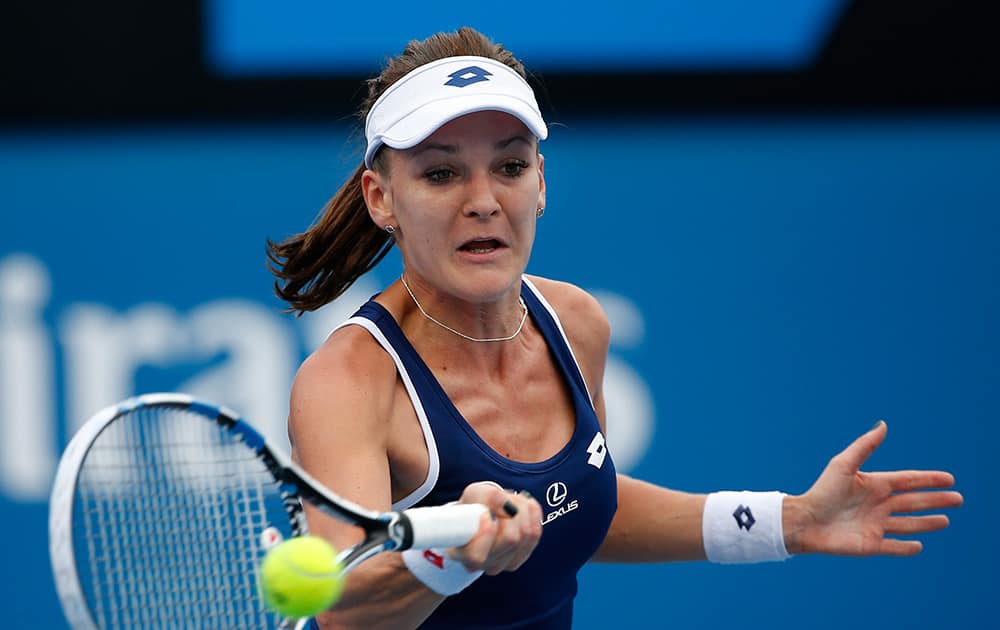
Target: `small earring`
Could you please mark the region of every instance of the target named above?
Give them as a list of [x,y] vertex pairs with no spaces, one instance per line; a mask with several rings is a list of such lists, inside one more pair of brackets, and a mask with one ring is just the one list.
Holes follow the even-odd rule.
[[536,216],[537,218],[541,218],[545,212],[545,208],[543,207],[538,207],[536,211]]
[[396,230],[395,227],[390,224],[384,225],[384,229],[390,236],[394,235]]

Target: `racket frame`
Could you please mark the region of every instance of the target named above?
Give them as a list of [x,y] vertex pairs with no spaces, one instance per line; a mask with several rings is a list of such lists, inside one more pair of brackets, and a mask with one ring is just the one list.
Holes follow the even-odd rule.
[[[116,418],[144,407],[165,406],[191,410],[220,425],[254,450],[280,485],[279,492],[289,519],[293,536],[307,535],[308,529],[300,499],[308,502],[326,514],[363,529],[365,534],[363,541],[339,552],[338,558],[347,572],[365,560],[383,551],[400,551],[410,548],[414,542],[413,527],[405,512],[380,512],[367,509],[333,493],[291,460],[289,456],[272,445],[236,413],[225,407],[207,404],[183,393],[154,393],[136,396],[105,408],[95,414],[76,432],[63,453],[57,471],[50,500],[49,529],[51,562],[57,592],[68,621],[75,630],[96,630],[97,626],[83,592],[76,560],[73,535],[74,499],[81,466],[95,440]],[[461,534],[466,541],[472,535]],[[422,510],[439,508],[415,508]]]

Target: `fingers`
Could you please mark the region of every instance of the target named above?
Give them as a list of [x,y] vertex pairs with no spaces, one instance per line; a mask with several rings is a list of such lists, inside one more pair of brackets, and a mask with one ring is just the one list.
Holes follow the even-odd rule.
[[535,548],[541,536],[541,508],[537,501],[527,493],[510,494],[504,505],[514,506],[517,515],[511,516],[502,515],[498,521],[498,529],[490,556],[482,567],[485,573],[493,575],[506,571],[516,570],[528,559]]
[[952,491],[942,492],[912,492],[891,496],[888,501],[889,513],[903,513],[929,511],[957,507],[963,504],[964,498],[960,493]]
[[891,539],[887,538],[881,541],[878,553],[883,555],[896,556],[912,556],[921,552],[923,546],[920,541]]
[[541,508],[537,501],[526,492],[520,493],[509,492],[490,482],[471,483],[464,491],[460,501],[481,503],[489,508],[489,517],[485,515],[475,538],[463,547],[451,550],[450,554],[471,570],[482,570],[490,575],[516,570],[531,556],[541,536]]
[[[948,527],[949,521],[947,516],[939,514],[934,515],[895,517],[887,517],[884,523],[884,535],[913,535],[942,530]],[[921,553],[923,546],[922,542],[915,540],[902,540],[890,538],[881,538],[878,554],[894,556],[909,556]]]
[[885,439],[887,432],[887,425],[884,420],[879,420],[873,428],[858,438],[836,457],[843,461],[845,465],[855,471],[860,469],[864,463],[881,444]]
[[951,488],[954,484],[954,476],[949,473],[942,471],[908,470],[898,471],[869,473],[872,478],[886,482],[893,492],[904,492],[938,488]]
[[926,515],[928,516],[904,517],[890,517],[885,520],[885,533],[891,535],[901,535],[918,534],[945,529],[949,524],[949,520],[947,516],[943,515]]

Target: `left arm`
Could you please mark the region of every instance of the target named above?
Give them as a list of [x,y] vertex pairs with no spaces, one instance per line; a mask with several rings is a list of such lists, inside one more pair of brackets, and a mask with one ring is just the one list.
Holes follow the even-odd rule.
[[[885,439],[886,427],[884,421],[860,437],[828,463],[821,475],[807,492],[798,496],[786,496],[782,502],[781,525],[785,547],[790,554],[817,553],[860,556],[877,555],[913,555],[922,549],[921,541],[892,538],[886,536],[922,534],[948,527],[948,518],[943,514],[917,515],[912,513],[958,507],[963,501],[961,493],[945,490],[955,483],[951,474],[940,471],[861,472],[861,466]],[[594,556],[594,561],[651,562],[706,560],[702,518],[707,495],[683,493],[618,474],[618,508],[605,540]],[[602,384],[610,340],[610,325],[598,301],[577,287],[537,278],[536,283],[557,310],[575,313],[563,323],[588,386],[602,430],[607,434]]]
[[[891,536],[922,534],[948,527],[948,516],[941,514],[913,515],[917,512],[933,511],[960,506],[964,500],[961,494],[947,489],[955,483],[952,475],[942,471],[913,470],[884,472],[864,472],[859,469],[885,438],[887,429],[882,421],[831,460],[818,479],[805,494],[786,497],[783,502],[782,525],[785,547],[790,554],[815,553],[849,556],[910,556],[922,551],[922,541],[897,539]],[[662,562],[706,559],[702,537],[702,517],[706,496],[680,492],[618,475],[619,506],[606,539],[594,557],[596,561],[634,562]]]
[[592,560],[600,562],[658,562],[704,560],[705,554],[702,539],[702,516],[706,495],[686,493],[657,486],[622,474],[618,474],[618,508],[606,538]]

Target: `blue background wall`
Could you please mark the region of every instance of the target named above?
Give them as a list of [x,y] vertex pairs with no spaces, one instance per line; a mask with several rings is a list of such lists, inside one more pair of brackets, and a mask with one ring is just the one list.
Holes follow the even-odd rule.
[[288,6],[254,0],[107,0],[101,3],[9,3],[0,24],[0,179],[0,521],[8,544],[0,573],[6,600],[5,628],[65,628],[49,572],[46,503],[59,454],[77,426],[98,408],[137,392],[182,389],[237,409],[281,443],[289,384],[298,362],[353,308],[400,273],[394,254],[336,303],[299,320],[282,313],[264,263],[264,241],[303,229],[359,158],[358,135],[345,126],[364,77],[407,39],[470,24],[510,46],[540,77],[542,108],[554,127],[545,145],[549,197],[529,271],[574,282],[597,293],[612,320],[613,336],[606,382],[610,446],[619,466],[650,481],[695,492],[728,488],[805,490],[831,457],[881,417],[889,422],[889,437],[868,469],[937,468],[953,471],[967,504],[951,512],[952,528],[925,537],[925,553],[910,559],[796,557],[785,563],[734,567],[703,564],[586,566],[581,575],[576,627],[725,628],[995,628],[997,474],[1000,288],[1000,92],[995,4],[933,0],[881,3],[839,0],[548,2],[528,7],[382,0],[376,16],[313,0]]
[[[580,116],[561,118],[544,146],[550,198],[528,272],[562,278],[599,292],[613,320],[610,445],[636,476],[691,492],[728,488],[805,490],[830,458],[880,418],[888,419],[889,437],[868,468],[940,468],[954,472],[967,504],[952,513],[952,528],[925,537],[925,553],[911,559],[794,558],[781,565],[726,567],[698,564],[587,567],[582,574],[576,627],[727,627],[748,624],[779,628],[990,628],[998,551],[993,530],[1000,517],[992,456],[998,437],[1000,214],[1000,118],[993,116],[887,116],[640,118],[617,122]],[[9,546],[0,573],[7,597],[6,627],[63,627],[47,557],[47,494],[53,467],[73,428],[96,408],[134,392],[185,389],[231,405],[280,438],[288,384],[295,366],[333,322],[401,271],[393,255],[339,303],[301,321],[281,313],[264,266],[263,242],[304,228],[356,161],[358,148],[340,124],[152,127],[62,132],[8,132],[0,136],[0,512]]]
[[[627,68],[648,70],[706,68],[798,68],[813,58],[848,3],[843,0],[764,0],[750,4],[739,0],[631,0],[617,7],[596,7],[574,0],[552,0],[532,6],[529,18],[521,11],[497,11],[495,5],[468,2],[459,9],[447,2],[412,3],[389,0],[383,3],[379,23],[365,28],[343,18],[343,6],[321,0],[298,0],[293,11],[265,0],[207,0],[205,19],[208,63],[216,72],[231,76],[370,73],[377,70],[380,59],[395,54],[401,42],[467,26],[502,35],[499,39],[535,71],[566,70],[589,72]],[[539,37],[539,28],[543,23],[545,36]]]

